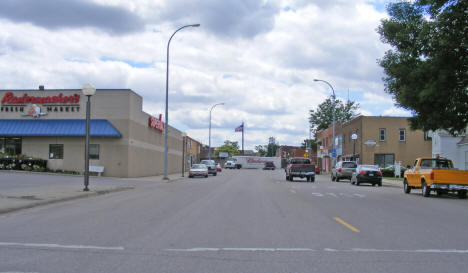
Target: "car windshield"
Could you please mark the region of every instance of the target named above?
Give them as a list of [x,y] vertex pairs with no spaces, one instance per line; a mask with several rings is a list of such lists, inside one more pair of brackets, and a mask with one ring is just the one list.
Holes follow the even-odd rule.
[[213,160],[203,160],[199,163],[207,165],[214,165],[215,163],[215,161]]
[[267,162],[266,164],[265,162],[265,165],[271,167],[269,166],[273,166],[275,165],[271,162]]
[[449,161],[448,160],[438,159],[422,159],[421,162],[420,167],[424,169],[438,168],[443,169],[450,169],[451,167],[451,165]]
[[379,171],[379,167],[374,165],[361,165],[360,168],[362,170],[368,170]]
[[206,167],[206,165],[202,164],[194,164],[192,167],[192,169],[205,169]]
[[300,159],[291,159],[290,164],[310,164],[310,160],[308,159],[303,158],[305,159],[298,158]]
[[356,168],[357,166],[358,165],[354,162],[343,162],[342,165],[343,168]]

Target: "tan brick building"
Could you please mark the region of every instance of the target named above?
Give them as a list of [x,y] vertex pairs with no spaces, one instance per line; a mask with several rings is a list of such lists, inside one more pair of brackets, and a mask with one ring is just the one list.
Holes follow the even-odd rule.
[[[48,168],[54,170],[66,170],[84,172],[84,146],[86,107],[86,98],[79,89],[45,89],[41,88],[37,90],[0,90],[0,152],[7,154],[19,154],[46,159]],[[160,175],[164,173],[164,135],[159,117],[155,118],[142,110],[142,97],[129,89],[98,89],[95,95],[91,97],[90,165],[104,166],[104,176],[123,177],[138,177]],[[168,126],[168,173],[175,173],[180,172],[182,168],[182,151],[183,143],[182,132],[172,127]],[[197,145],[193,145],[188,150],[193,161],[197,160],[199,152]]]
[[[420,130],[411,130],[406,117],[361,116],[359,116],[350,121],[342,124],[336,124],[335,134],[337,155],[337,160],[355,160],[361,164],[374,164],[383,167],[399,162],[404,166],[411,165],[416,157],[431,156],[432,148],[431,140],[426,138],[424,132]],[[321,168],[325,171],[329,171],[331,167],[331,159],[330,159],[332,143],[331,126],[327,129],[317,133],[319,157],[321,158]],[[356,140],[351,139],[353,134],[357,136]]]

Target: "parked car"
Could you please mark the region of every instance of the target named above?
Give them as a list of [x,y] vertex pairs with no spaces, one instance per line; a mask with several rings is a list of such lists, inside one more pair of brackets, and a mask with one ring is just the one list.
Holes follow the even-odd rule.
[[217,175],[216,164],[214,160],[201,160],[200,164],[204,164],[206,165],[208,169],[208,173],[214,175],[212,176],[216,176]]
[[438,196],[449,192],[456,192],[459,198],[464,199],[467,197],[468,185],[468,170],[459,170],[454,168],[453,163],[450,159],[437,157],[435,158],[420,158],[416,159],[413,168],[406,171],[404,175],[404,179],[403,183],[404,187],[404,192],[408,194],[411,192],[411,189],[420,188],[422,189],[422,194],[425,198],[430,196],[431,191],[435,191]]
[[295,177],[305,178],[308,180],[306,181],[314,182],[315,180],[315,165],[307,158],[291,158],[288,164],[285,169],[286,176],[286,180],[293,181],[294,176]]
[[217,172],[221,172],[222,170],[220,163],[218,163],[217,162],[216,167]]
[[372,186],[379,185],[377,186],[382,186],[382,173],[379,167],[375,165],[358,165],[355,170],[352,174],[351,180],[351,184],[358,186],[363,183],[368,183],[374,185]]
[[236,162],[232,160],[227,160],[224,165],[224,168],[229,169],[235,169],[236,167]]
[[208,169],[206,165],[204,164],[193,164],[189,171],[189,178],[192,178],[196,176],[208,177]]
[[[383,177],[394,177],[395,175],[395,165],[390,165],[386,167],[381,169]],[[400,166],[400,173],[399,177],[403,177],[404,176],[404,172],[408,169],[403,166]]]
[[263,169],[264,170],[275,170],[276,167],[275,166],[273,162],[265,162]]
[[331,180],[337,182],[341,179],[347,179],[351,180],[352,175],[355,170],[357,166],[357,163],[353,161],[339,161],[332,169],[331,176]]

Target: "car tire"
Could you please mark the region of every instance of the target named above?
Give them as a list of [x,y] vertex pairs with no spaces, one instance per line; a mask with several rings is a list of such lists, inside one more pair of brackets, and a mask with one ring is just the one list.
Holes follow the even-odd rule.
[[218,175],[217,174],[216,171],[213,175],[214,176]]
[[359,186],[360,183],[359,180],[356,180],[356,181],[355,185],[358,186]]
[[337,176],[335,180],[337,181],[335,182],[339,182],[340,178]]
[[422,192],[422,196],[425,197],[429,197],[430,195],[431,190],[430,189],[427,185],[425,181],[423,180],[421,183]]
[[462,199],[466,199],[467,197],[467,191],[465,190],[459,190],[457,193],[458,198]]
[[206,177],[204,178],[208,178],[208,174],[204,176]]
[[443,190],[438,189],[437,191],[436,189],[436,195],[440,197],[441,196],[445,193]]
[[335,182],[335,178],[332,173],[331,178],[332,183],[334,180]]
[[380,182],[376,185],[378,185],[378,187],[382,187],[382,182]]
[[293,181],[293,176],[289,176],[289,179],[292,183]]
[[315,182],[315,177],[310,177],[310,182]]
[[403,184],[404,188],[403,186],[404,192],[405,194],[409,194],[411,192],[411,188],[408,184],[406,179],[404,179]]

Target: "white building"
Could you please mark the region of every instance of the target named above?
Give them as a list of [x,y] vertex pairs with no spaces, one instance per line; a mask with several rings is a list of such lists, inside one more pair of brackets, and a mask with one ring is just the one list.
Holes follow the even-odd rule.
[[454,163],[454,167],[463,170],[468,170],[468,135],[463,135],[456,137],[453,136],[449,133],[443,130],[438,130],[432,133],[432,156],[434,157],[438,155],[445,158],[451,159]]

